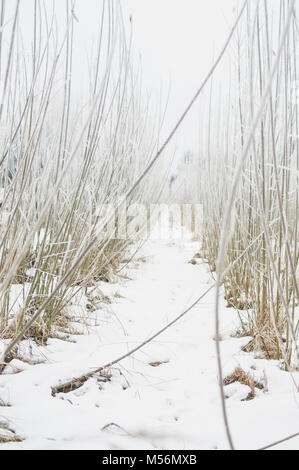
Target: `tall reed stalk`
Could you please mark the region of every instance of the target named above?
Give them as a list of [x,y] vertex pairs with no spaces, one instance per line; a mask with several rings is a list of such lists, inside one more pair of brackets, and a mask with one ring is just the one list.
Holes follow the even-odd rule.
[[[0,149],[1,224],[0,233],[0,334],[4,339],[17,335],[47,297],[52,298],[46,309],[35,321],[25,336],[44,342],[63,319],[64,308],[77,290],[91,286],[104,279],[108,280],[131,243],[129,239],[118,237],[111,226],[104,237],[99,237],[91,252],[84,256],[77,268],[53,297],[51,294],[94,236],[99,223],[105,216],[105,209],[108,204],[115,205],[149,161],[155,148],[156,125],[149,122],[150,111],[143,97],[140,77],[131,66],[131,38],[126,32],[119,3],[109,0],[99,1],[98,41],[89,76],[89,87],[79,95],[74,87],[73,58],[76,41],[76,19],[73,2],[65,0],[65,26],[63,35],[57,34],[55,10],[40,0],[33,0],[32,5],[32,55],[23,45],[23,34],[21,18],[23,2],[15,2],[13,22],[0,31],[1,76],[4,80],[0,113],[1,124]],[[147,202],[153,194],[160,190],[160,184],[153,175],[131,196],[134,202]],[[1,25],[7,21],[4,0],[1,5]]]
[[[222,90],[222,95],[211,89],[209,112],[202,127],[201,144],[198,157],[192,166],[198,171],[193,193],[200,191],[198,201],[203,204],[202,253],[209,263],[212,271],[218,270],[217,261],[221,244],[220,234],[236,168],[240,163],[240,156],[244,153],[250,130],[263,100],[266,96],[239,178],[237,192],[229,214],[230,221],[226,233],[225,265],[234,262],[259,234],[263,234],[224,278],[226,305],[238,309],[241,322],[240,334],[250,334],[253,339],[246,349],[256,351],[268,358],[282,359],[285,368],[298,366],[299,351],[298,342],[299,317],[298,246],[298,158],[299,151],[298,132],[298,69],[297,60],[298,26],[295,14],[291,17],[290,23],[286,24],[291,2],[282,1],[275,3],[264,0],[247,2],[247,11],[236,37],[234,52],[236,65],[227,91]],[[267,89],[272,73],[271,88]],[[213,119],[217,115],[221,118]]]

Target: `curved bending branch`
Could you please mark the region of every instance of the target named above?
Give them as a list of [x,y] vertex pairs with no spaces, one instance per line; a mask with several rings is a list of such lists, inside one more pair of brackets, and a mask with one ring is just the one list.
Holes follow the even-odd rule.
[[[223,57],[225,52],[228,47],[247,4],[247,0],[245,0],[242,8],[218,57],[201,85],[188,105],[175,126],[161,147],[151,161],[136,180],[132,186],[110,214],[103,220],[98,229],[100,231],[113,219],[116,212],[124,205],[126,201],[132,194],[152,168],[174,136],[190,110],[209,81],[218,65]],[[12,340],[0,357],[0,363],[5,363],[5,359],[14,347],[14,346],[20,342],[26,332],[35,321],[50,303],[53,298],[65,284],[81,263],[84,258],[91,250],[97,242],[97,238],[95,235],[80,254],[71,267],[57,285],[50,295],[20,331]]]

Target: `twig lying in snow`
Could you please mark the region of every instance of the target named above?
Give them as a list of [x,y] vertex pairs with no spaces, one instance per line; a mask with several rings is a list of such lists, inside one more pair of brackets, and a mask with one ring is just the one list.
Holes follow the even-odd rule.
[[[209,81],[222,58],[233,36],[247,4],[247,0],[245,0],[242,8],[218,57],[201,85],[169,135],[156,154],[134,183],[132,186],[108,216],[104,219],[98,228],[98,233],[108,224],[114,219],[115,214],[125,203],[149,172],[161,155],[175,134],[206,85]],[[27,323],[13,339],[8,345],[4,352],[0,357],[0,363],[4,364],[7,357],[14,347],[23,337],[26,332],[50,303],[53,298],[65,284],[70,277],[80,265],[82,261],[94,246],[98,239],[97,236],[94,236],[77,258],[71,267],[54,289],[46,301],[44,302]]]
[[[109,363],[94,370],[55,387],[52,387],[52,394],[54,397],[56,393],[62,392],[66,389],[72,389],[72,386],[79,382],[79,383],[83,383],[94,374],[101,372],[106,369],[130,356],[142,348],[160,335],[169,328],[179,321],[183,317],[193,309],[216,285],[216,283],[214,283],[198,298],[193,302],[194,303],[173,320],[149,338],[122,356],[114,360]],[[236,260],[227,267],[223,274],[223,277],[234,267],[252,246],[252,245],[262,237],[264,232],[261,232],[236,259]],[[270,226],[277,221],[275,220],[271,222]]]
[[124,433],[125,433],[126,436],[134,437],[134,436],[121,426],[113,422],[107,424],[101,428],[101,431],[108,431],[110,427],[115,427]]
[[275,446],[282,443],[292,439],[298,436],[299,436],[299,432],[298,432],[294,434],[285,438],[268,445],[263,447],[257,450],[266,450]]
[[149,338],[137,346],[120,357],[90,372],[65,383],[61,384],[56,387],[52,387],[52,394],[54,397],[56,393],[62,392],[66,389],[72,388],[72,385],[78,383],[78,382],[82,383],[84,382],[93,375],[111,367],[112,365],[116,364],[125,359],[129,357],[136,352],[152,341],[173,325],[178,321],[197,305],[202,298],[210,291],[216,286],[212,284],[196,301],[177,317]]

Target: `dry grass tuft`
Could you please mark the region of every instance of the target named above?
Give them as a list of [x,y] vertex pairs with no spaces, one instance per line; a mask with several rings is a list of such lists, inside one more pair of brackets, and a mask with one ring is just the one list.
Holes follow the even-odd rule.
[[[273,328],[268,322],[263,325],[255,325],[251,332],[247,336],[252,336],[252,340],[245,346],[241,349],[245,352],[249,352],[256,351],[262,354],[262,356],[269,360],[272,359],[277,360],[281,358],[281,340],[277,336]],[[282,326],[279,330],[282,331]]]
[[234,371],[223,380],[223,385],[225,386],[233,383],[238,382],[249,387],[251,390],[247,397],[247,400],[253,399],[256,395],[255,388],[261,389],[265,388],[261,384],[254,379],[253,375],[248,372],[246,372],[240,367],[236,367]]
[[169,363],[169,360],[164,360],[160,361],[154,361],[149,363],[149,365],[153,367],[157,367],[163,364],[165,364]]
[[195,259],[191,259],[189,262],[189,264],[196,265],[197,263],[197,261]]
[[12,430],[7,426],[5,424],[1,424],[0,427],[0,445],[1,443],[16,442],[20,442],[24,440],[19,436]]

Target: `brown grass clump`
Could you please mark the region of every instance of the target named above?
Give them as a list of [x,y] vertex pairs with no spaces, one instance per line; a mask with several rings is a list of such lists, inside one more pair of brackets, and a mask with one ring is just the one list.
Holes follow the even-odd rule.
[[[52,307],[53,313],[52,312],[53,318],[49,319],[40,318],[34,322],[23,336],[23,340],[31,339],[35,341],[38,346],[45,346],[49,337],[56,337],[55,329],[68,329],[69,321],[64,312],[65,303],[61,302],[58,312],[55,312],[55,305],[50,305],[49,310],[49,315]],[[39,295],[30,300],[27,307],[20,309],[11,324],[2,331],[1,338],[8,339],[13,338],[28,321],[40,306],[42,302],[42,298]],[[70,333],[72,332],[68,331],[66,332]]]
[[5,358],[5,362],[1,363],[0,364],[0,375],[1,375],[7,364],[12,360],[17,357],[17,347],[14,347]]
[[20,442],[24,440],[19,436],[12,430],[8,428],[5,424],[1,424],[0,427],[0,445],[1,443],[16,442]]
[[[23,335],[22,339],[25,340],[30,338],[34,340],[36,344],[42,346],[46,345],[49,335],[47,331],[46,325],[45,325],[40,321],[35,321],[27,331],[25,335]],[[1,337],[6,339],[13,338],[17,332],[21,329],[22,325],[30,320],[30,315],[26,313],[24,308],[23,310],[18,316],[14,322],[2,332]]]
[[[267,359],[272,359],[276,360],[280,359],[281,355],[281,341],[282,340],[278,339],[273,327],[269,323],[259,326],[255,326],[253,330],[247,336],[252,336],[252,340],[245,346],[241,349],[245,352],[259,351]],[[279,332],[283,331],[283,327],[279,327]]]
[[9,404],[5,402],[0,398],[0,407],[9,407],[10,405]]
[[169,363],[169,360],[164,360],[160,361],[154,361],[149,363],[149,365],[153,367],[157,367],[163,364],[165,364]]
[[191,259],[189,262],[189,264],[196,265],[197,263],[195,259]]
[[249,387],[251,390],[247,397],[247,400],[253,399],[256,395],[255,388],[263,389],[263,386],[258,382],[254,379],[253,375],[248,372],[245,372],[240,366],[236,367],[234,371],[223,380],[223,386],[228,385],[232,383],[238,382]]

